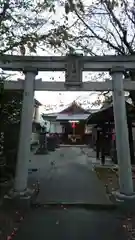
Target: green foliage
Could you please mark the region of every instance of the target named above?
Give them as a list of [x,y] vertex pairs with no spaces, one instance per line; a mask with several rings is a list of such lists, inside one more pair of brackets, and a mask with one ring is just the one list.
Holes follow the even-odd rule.
[[[56,21],[51,19],[55,13],[56,5],[57,1],[51,0],[43,0],[39,1],[27,0],[22,0],[14,1],[8,0],[0,1],[0,55],[7,54],[19,54],[24,55],[37,52],[37,47],[41,45],[44,46],[44,44],[50,47],[55,46],[60,46],[60,42],[57,36],[61,30],[57,25],[55,26]],[[18,141],[22,101],[22,96],[23,92],[15,91],[4,91],[4,83],[10,75],[6,75],[3,71],[0,76],[0,155],[5,154],[7,164],[13,160],[14,164],[15,164],[17,147]],[[52,34],[57,35],[53,42]],[[51,33],[51,29],[53,30]]]
[[19,133],[21,114],[22,100],[23,92],[21,91],[7,91],[1,92],[4,93],[0,95],[1,99],[0,116],[0,163],[3,162],[3,155],[6,163],[4,174],[0,176],[0,181],[4,181],[1,179],[7,179],[8,174],[9,175],[14,176],[15,172],[15,167],[17,158],[17,154],[19,138]]
[[2,137],[0,141],[0,145],[3,150],[3,133],[11,128],[16,124],[16,126],[20,123],[21,113],[22,100],[22,96],[23,92],[21,91],[4,91],[4,93],[5,94],[1,95],[1,100],[0,117],[0,132]]
[[2,100],[2,107],[3,105],[1,112],[0,118],[2,126],[2,128],[7,128],[7,125],[16,124],[20,122],[21,111],[22,101],[23,92],[21,91],[5,91]]

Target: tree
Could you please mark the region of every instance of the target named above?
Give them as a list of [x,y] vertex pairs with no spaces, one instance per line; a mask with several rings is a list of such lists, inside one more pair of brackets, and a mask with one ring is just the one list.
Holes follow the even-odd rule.
[[1,172],[0,181],[7,179],[7,173],[9,174],[10,172],[10,176],[13,176],[15,172],[15,167],[16,163],[19,138],[20,121],[21,115],[22,99],[23,95],[23,91],[9,91],[5,90],[1,100],[0,124],[0,163],[2,162],[3,165],[3,156],[4,158],[5,172],[4,170],[3,175]]
[[[17,0],[19,1],[11,0],[4,0],[0,2],[0,55],[5,54],[19,54],[23,55],[32,53],[36,53],[37,49],[37,45],[39,46],[44,44],[52,46],[51,36],[53,32],[57,28],[58,24],[53,18],[53,14],[55,14],[57,1],[53,0],[43,0],[39,1],[25,0]],[[8,103],[8,107],[4,104],[3,99],[4,91],[3,84],[6,79],[7,81],[7,76],[3,71],[0,76],[0,113],[1,117],[5,117],[5,113],[8,108],[8,118],[6,115],[6,120],[12,119],[14,116],[14,120],[18,114],[14,105],[17,103],[13,102]],[[6,96],[5,94],[4,101],[5,101]],[[9,104],[10,106],[10,113],[9,110]]]
[[[65,4],[65,17],[67,20],[72,18],[73,21],[72,26],[68,30],[68,37],[65,41],[65,48],[72,47],[76,52],[81,51],[85,55],[97,56],[98,55],[102,56],[107,55],[135,55],[135,5],[133,0],[98,0],[87,2],[87,6],[84,1],[80,1],[68,0]],[[126,77],[130,76],[133,82],[135,79],[135,72],[126,72],[125,75]],[[134,91],[130,91],[130,97],[135,105],[135,96]]]
[[[7,54],[17,54],[26,55],[32,53],[36,54],[37,48],[46,45],[50,47],[56,43],[52,41],[52,35],[56,30],[59,26],[57,21],[53,20],[53,16],[55,13],[57,5],[57,2],[53,0],[43,0],[39,1],[25,0],[4,0],[0,2],[0,55]],[[22,93],[11,91],[4,91],[3,83],[7,79],[8,76],[10,80],[11,75],[2,72],[0,76],[0,141],[0,154],[8,155],[10,162],[16,158],[16,152],[18,140],[20,118],[22,98]],[[11,151],[8,150],[13,150],[14,152],[11,157]],[[15,168],[15,164],[13,167]]]
[[42,1],[22,0],[14,1],[8,0],[4,0],[0,2],[0,54],[19,52],[23,55],[28,54],[26,53],[32,52],[36,53],[37,47],[38,44],[43,46],[43,44],[51,46],[56,43],[52,41],[52,35],[56,30],[59,26],[58,21],[52,19],[56,10],[57,5],[57,1],[53,0],[40,0]]
[[[45,49],[45,48],[56,49],[60,46],[60,42],[62,41],[62,36],[64,36],[64,31],[62,31],[63,23],[60,23],[60,21],[55,19],[55,13],[58,6],[58,1],[54,0],[37,0],[33,2],[33,0],[17,0],[19,1],[11,0],[4,0],[0,2],[0,55],[7,54],[15,54],[28,55],[32,53],[35,55],[40,48]],[[1,103],[3,97],[4,91],[3,84],[7,77],[3,71],[0,76],[0,113],[4,111],[5,105]],[[55,38],[61,34],[61,39]],[[9,114],[9,120],[11,117],[11,111]],[[17,115],[15,113],[14,117]]]

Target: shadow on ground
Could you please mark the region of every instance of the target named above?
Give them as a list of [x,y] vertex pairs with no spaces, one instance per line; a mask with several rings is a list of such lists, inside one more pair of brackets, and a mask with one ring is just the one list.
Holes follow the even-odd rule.
[[128,236],[127,232],[119,216],[116,212],[103,212],[72,209],[52,209],[54,210],[48,209],[37,209],[32,212],[29,215],[22,224],[19,231],[17,235],[14,239],[17,240],[22,240],[27,239],[25,240],[47,239],[51,240],[55,239],[74,240],[84,240],[82,239],[88,240],[92,239],[101,240],[127,240]]

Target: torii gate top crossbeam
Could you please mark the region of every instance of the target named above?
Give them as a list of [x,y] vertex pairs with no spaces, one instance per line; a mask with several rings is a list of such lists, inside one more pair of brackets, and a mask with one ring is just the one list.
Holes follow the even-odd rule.
[[79,61],[81,68],[82,71],[108,71],[112,69],[114,67],[121,67],[127,70],[134,70],[135,68],[135,56],[103,56],[93,57],[73,56],[62,56],[48,57],[26,56],[22,56],[2,55],[4,56],[0,56],[0,67],[4,70],[20,71],[21,70],[29,69],[41,71],[65,71],[67,67],[66,68],[66,64],[70,61],[70,59]]

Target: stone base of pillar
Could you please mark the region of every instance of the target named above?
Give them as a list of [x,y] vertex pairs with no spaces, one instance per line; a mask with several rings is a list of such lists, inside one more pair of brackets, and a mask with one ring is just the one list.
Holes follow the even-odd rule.
[[24,191],[20,192],[16,191],[13,189],[11,189],[4,197],[4,205],[7,207],[18,208],[20,209],[21,208],[25,209],[30,207],[32,199],[34,195],[35,191],[35,189],[27,189]]
[[112,192],[112,194],[114,198],[114,200],[118,207],[120,207],[121,210],[125,212],[134,212],[135,214],[135,207],[134,209],[135,203],[135,193],[134,193],[130,195],[126,195],[121,193],[117,191],[118,192]]
[[116,192],[112,192],[112,195],[115,197],[116,201],[122,201],[135,200],[135,193],[134,193],[130,195],[126,195],[122,193],[118,192],[120,191],[114,191]]
[[35,190],[31,189],[27,189],[21,192],[16,191],[13,189],[12,189],[8,192],[9,193],[5,195],[4,198],[5,199],[13,199],[18,197],[24,199],[26,199],[32,196]]
[[39,154],[43,155],[46,155],[50,152],[45,148],[38,148],[36,152],[35,151],[35,155],[41,155]]

